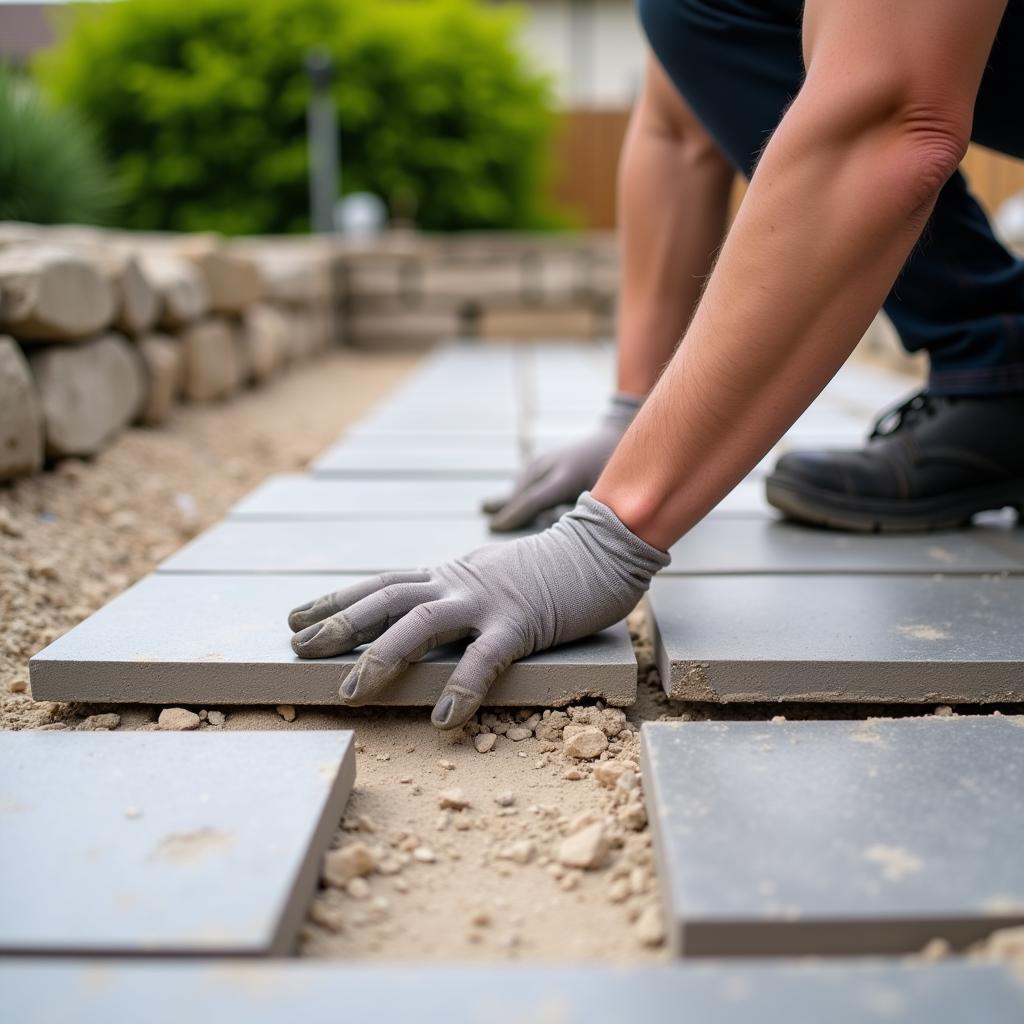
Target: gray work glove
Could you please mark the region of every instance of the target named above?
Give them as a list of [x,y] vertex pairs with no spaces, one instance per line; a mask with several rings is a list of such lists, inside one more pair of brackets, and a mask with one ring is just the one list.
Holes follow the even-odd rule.
[[644,401],[644,397],[618,393],[613,396],[609,410],[595,432],[574,443],[539,454],[526,463],[508,495],[483,502],[483,511],[492,516],[490,523],[491,529],[498,532],[519,530],[542,514],[559,506],[573,505],[581,493],[595,485],[607,462]]
[[461,726],[478,710],[495,678],[514,661],[549,647],[587,636],[624,618],[648,588],[651,577],[669,563],[669,556],[633,534],[609,508],[584,492],[575,508],[545,532],[490,545],[430,570],[385,573],[297,608],[289,615],[294,652],[304,658],[332,657],[369,642],[340,689],[341,702],[351,705],[371,704],[392,681],[435,646],[472,637],[432,712],[434,725],[446,729]]

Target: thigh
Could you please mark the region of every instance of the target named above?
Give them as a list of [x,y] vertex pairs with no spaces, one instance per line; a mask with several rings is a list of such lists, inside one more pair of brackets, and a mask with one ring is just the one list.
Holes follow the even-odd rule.
[[983,77],[976,102],[972,137],[973,141],[1009,155],[1024,158],[1024,119],[1021,114],[1021,106],[1024,101],[1024,0],[1009,0],[1008,4]]
[[803,81],[800,0],[637,0],[639,18],[655,55],[676,88],[738,171],[748,176],[764,146]]

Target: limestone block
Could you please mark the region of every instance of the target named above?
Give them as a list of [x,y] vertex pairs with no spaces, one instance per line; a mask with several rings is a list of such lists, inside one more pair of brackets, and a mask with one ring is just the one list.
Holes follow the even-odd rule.
[[232,252],[239,249],[258,266],[264,282],[265,298],[274,302],[297,306],[304,306],[329,303],[332,293],[332,259],[329,253],[320,249],[292,247],[286,243],[267,243],[242,247],[232,247]]
[[181,393],[184,369],[184,354],[181,341],[167,335],[154,333],[145,335],[137,340],[137,348],[144,365],[148,388],[146,397],[139,414],[139,422],[149,425],[158,425],[168,418]]
[[104,245],[95,249],[97,262],[114,291],[116,306],[114,325],[119,330],[132,335],[140,335],[150,330],[156,322],[160,312],[161,299],[156,287],[145,273],[138,257],[132,252]]
[[259,303],[254,305],[243,314],[241,336],[245,349],[250,378],[257,382],[266,381],[283,365],[287,358],[289,323],[279,310],[269,304]]
[[41,400],[45,426],[47,454],[52,457],[92,455],[102,449],[122,428],[133,420],[141,407],[146,395],[145,374],[141,362],[128,341],[119,335],[112,333],[74,347],[52,346],[30,354],[29,359]]
[[363,314],[351,317],[348,325],[351,342],[357,347],[376,348],[405,348],[431,345],[439,341],[461,336],[463,329],[463,319],[455,309],[446,311],[413,310],[378,314]]
[[197,239],[185,239],[180,248],[180,252],[199,272],[205,284],[209,297],[209,309],[216,313],[240,313],[263,297],[265,288],[260,270],[256,262],[241,254],[229,252],[204,237]]
[[97,267],[74,249],[46,244],[21,243],[0,248],[0,325],[9,333],[22,340],[75,340],[92,335],[110,325],[115,312],[115,298],[109,283]]
[[198,320],[207,312],[210,302],[206,285],[201,274],[190,261],[165,250],[157,249],[147,249],[140,252],[141,265],[145,274],[157,289],[161,302],[159,325],[168,329],[175,330]]
[[241,351],[236,339],[236,331],[230,322],[222,318],[210,318],[187,327],[180,335],[184,358],[184,394],[189,401],[203,402],[225,397],[238,389],[244,379],[245,371],[241,363]]
[[42,415],[28,363],[17,344],[10,337],[0,337],[0,481],[37,472],[42,466],[44,445]]

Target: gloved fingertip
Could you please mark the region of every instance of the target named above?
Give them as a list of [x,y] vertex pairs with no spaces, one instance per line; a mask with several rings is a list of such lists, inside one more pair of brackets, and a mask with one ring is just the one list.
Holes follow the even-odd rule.
[[481,509],[485,514],[492,515],[499,512],[507,502],[507,496],[493,497],[485,499],[481,502]]
[[308,649],[308,645],[323,629],[324,623],[318,623],[301,630],[295,633],[291,639],[293,651],[301,656],[304,651]]
[[450,696],[444,696],[435,706],[432,713],[431,719],[434,725],[440,728],[446,728],[454,707],[454,699]]
[[359,680],[358,670],[353,668],[342,684],[339,690],[339,699],[343,702],[351,702],[356,696],[358,690]]
[[479,701],[463,695],[444,693],[431,714],[431,720],[435,727],[444,730],[456,729],[462,726],[469,720],[479,707]]

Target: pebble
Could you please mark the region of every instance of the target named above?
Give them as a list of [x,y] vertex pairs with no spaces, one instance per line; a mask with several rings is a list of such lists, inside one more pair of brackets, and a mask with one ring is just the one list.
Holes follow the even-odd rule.
[[366,899],[370,896],[371,892],[370,886],[364,877],[358,876],[349,881],[345,886],[345,891],[351,898],[361,900]]
[[18,538],[24,535],[21,527],[15,520],[9,511],[5,508],[0,507],[0,533],[1,533],[13,538]]
[[112,730],[118,728],[121,723],[121,715],[114,713],[107,713],[90,716],[84,719],[78,726],[78,731],[99,731]]
[[616,789],[621,792],[630,793],[636,790],[639,786],[639,778],[636,773],[630,770],[622,772],[616,782]]
[[611,882],[607,889],[607,897],[610,902],[618,904],[624,902],[631,894],[631,887],[627,878],[618,878]]
[[476,734],[473,740],[475,748],[479,753],[487,753],[494,749],[497,739],[497,735],[490,732]]
[[585,779],[586,775],[577,768],[571,768],[562,773],[562,778],[569,781],[579,781]]
[[588,826],[564,839],[558,848],[557,859],[563,866],[592,870],[601,866],[610,850],[610,842],[602,824],[598,822]]
[[604,732],[596,726],[567,726],[564,731],[564,751],[568,756],[581,760],[592,760],[598,757],[608,746],[608,740]]
[[952,707],[948,705],[940,705],[935,708],[934,713],[934,717],[941,717],[945,718],[954,717],[954,711]]
[[220,711],[214,710],[208,712],[207,720],[210,725],[216,727],[220,727],[224,725],[226,720],[225,714]]
[[277,705],[276,710],[281,717],[285,721],[290,723],[294,721],[296,717],[296,711],[294,706],[289,704],[280,704],[282,705]]
[[201,721],[197,714],[184,708],[166,708],[160,711],[158,718],[158,726],[161,730],[172,731],[186,731],[198,729]]
[[324,858],[323,878],[329,884],[340,888],[345,887],[355,878],[371,874],[377,867],[378,859],[370,848],[363,843],[357,842],[329,852]]
[[651,905],[640,914],[634,926],[634,933],[641,944],[647,947],[657,947],[664,941],[664,927],[661,913],[657,905]]
[[515,841],[499,850],[496,855],[499,859],[510,860],[521,865],[525,865],[533,859],[535,852],[535,846],[531,841],[523,839]]
[[494,802],[501,807],[511,807],[515,802],[515,794],[511,791],[504,791],[494,795]]
[[9,692],[16,694],[26,692],[28,688],[27,681],[20,679],[11,682],[8,686]]
[[438,795],[438,803],[440,808],[458,811],[464,810],[470,806],[471,802],[462,789],[458,787],[454,787],[441,791]]
[[513,742],[519,742],[533,737],[533,731],[523,726],[516,726],[508,729],[506,733],[506,737]]
[[481,909],[474,911],[470,918],[470,924],[476,927],[486,927],[490,925],[492,920],[491,916],[488,911]]
[[628,770],[627,766],[620,761],[611,760],[600,762],[595,766],[593,774],[595,779],[601,784],[608,787],[613,787],[617,782],[620,776]]
[[321,901],[314,901],[310,909],[310,917],[317,924],[332,932],[338,933],[344,931],[344,916],[341,909],[327,904]]
[[439,767],[446,770],[451,771],[455,770],[455,764],[448,760],[444,759],[440,759],[437,763]]
[[647,825],[647,816],[643,805],[638,802],[631,802],[619,808],[616,815],[619,822],[625,827],[634,831],[640,831]]
[[421,863],[432,863],[436,862],[436,855],[433,850],[428,847],[423,846],[419,846],[412,851],[412,857],[417,861]]

